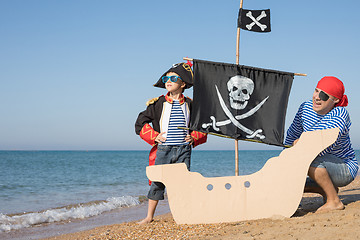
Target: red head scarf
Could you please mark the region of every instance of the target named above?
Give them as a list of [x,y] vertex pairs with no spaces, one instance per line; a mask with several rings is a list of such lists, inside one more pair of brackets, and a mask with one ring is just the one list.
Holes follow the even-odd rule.
[[346,95],[344,94],[345,90],[344,86],[342,82],[342,81],[335,77],[331,76],[324,76],[318,83],[316,88],[320,89],[329,94],[339,99],[340,101],[334,106],[339,106],[346,107],[348,104],[348,99]]

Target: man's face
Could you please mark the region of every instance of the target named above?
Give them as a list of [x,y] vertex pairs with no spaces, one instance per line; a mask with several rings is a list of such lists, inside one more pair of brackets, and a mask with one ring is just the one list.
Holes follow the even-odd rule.
[[[320,89],[316,88],[313,94],[313,99],[312,97],[313,105],[313,110],[319,114],[324,115],[331,111],[334,106],[339,102],[339,99],[336,98],[328,94]],[[321,99],[319,96],[320,94],[321,91],[325,93],[322,93],[321,94],[324,95],[325,94],[329,96],[329,97],[326,101]]]

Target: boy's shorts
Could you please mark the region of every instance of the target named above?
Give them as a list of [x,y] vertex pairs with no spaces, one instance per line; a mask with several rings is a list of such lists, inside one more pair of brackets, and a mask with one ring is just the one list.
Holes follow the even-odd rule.
[[[155,165],[169,164],[176,163],[185,163],[189,171],[190,169],[191,149],[191,145],[187,144],[185,145],[158,145],[156,154]],[[160,182],[152,182],[150,189],[148,193],[148,198],[154,200],[163,200],[164,198],[165,185]]]
[[[327,171],[335,187],[342,187],[347,185],[354,180],[350,172],[348,167],[343,161],[343,160],[333,155],[329,154],[324,154],[326,155],[316,157],[310,166],[312,167],[321,168],[326,168]],[[306,187],[319,187],[317,183],[309,177],[306,180]]]

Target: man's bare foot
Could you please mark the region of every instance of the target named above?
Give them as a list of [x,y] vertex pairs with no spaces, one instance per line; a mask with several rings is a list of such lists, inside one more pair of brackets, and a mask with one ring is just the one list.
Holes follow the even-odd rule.
[[151,223],[153,220],[154,219],[150,219],[146,218],[142,220],[138,222],[136,222],[140,225]]
[[325,204],[319,208],[317,209],[316,213],[332,211],[333,210],[341,210],[345,209],[345,207],[341,201],[339,202],[329,202]]

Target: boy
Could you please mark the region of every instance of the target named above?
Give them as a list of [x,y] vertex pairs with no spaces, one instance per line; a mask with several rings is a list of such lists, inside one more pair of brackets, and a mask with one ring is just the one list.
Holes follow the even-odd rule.
[[[149,159],[149,165],[154,165],[177,163],[185,163],[190,170],[191,145],[194,147],[205,142],[207,138],[206,134],[194,131],[192,131],[190,135],[188,130],[180,129],[177,127],[187,128],[189,124],[192,100],[184,96],[183,93],[186,88],[190,88],[193,84],[193,73],[191,67],[191,63],[180,63],[172,66],[168,71],[163,74],[154,86],[156,87],[165,88],[168,92],[165,96],[163,95],[148,102],[146,110],[140,113],[135,124],[135,132],[144,140],[153,146],[150,152]],[[156,207],[159,200],[163,200],[165,187],[161,182],[152,182],[148,195],[148,210],[147,217],[138,223],[143,224],[152,222]]]

